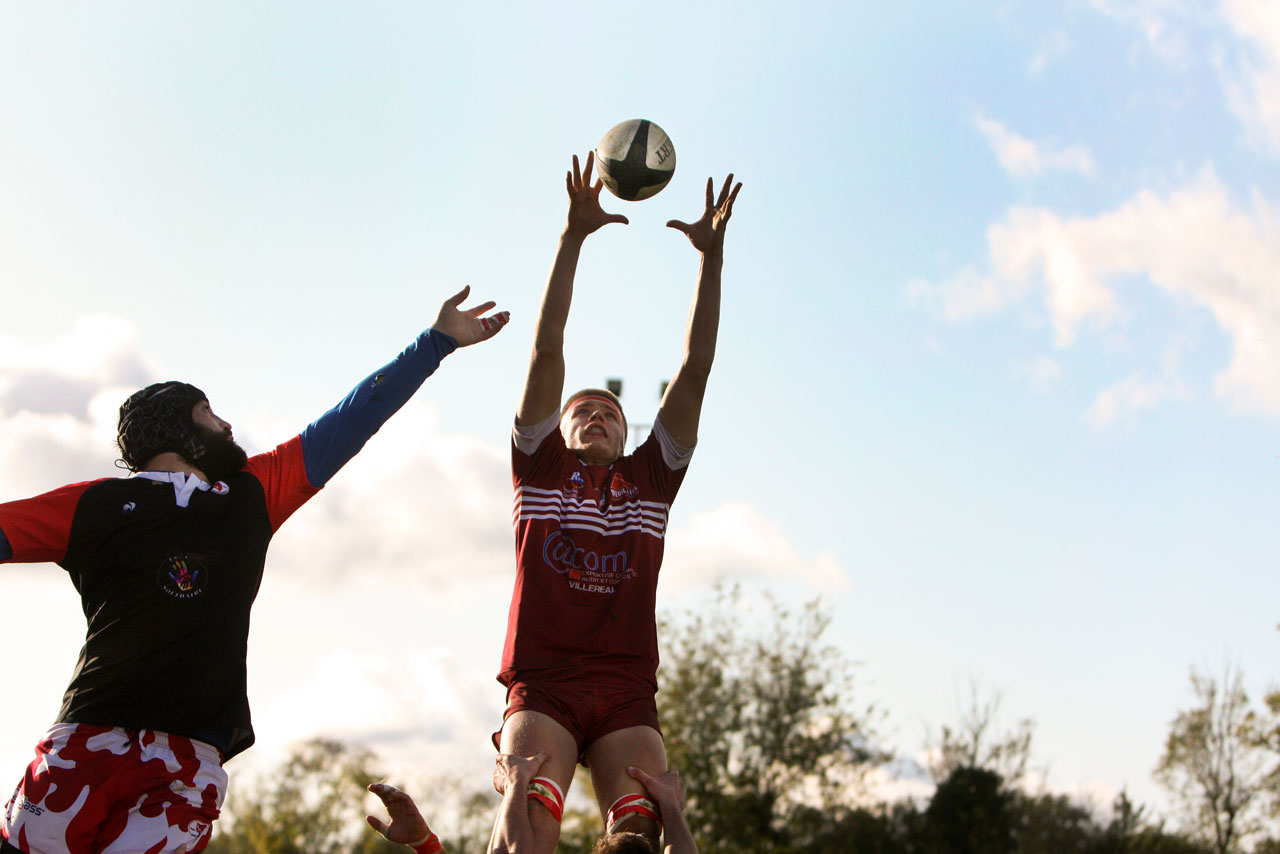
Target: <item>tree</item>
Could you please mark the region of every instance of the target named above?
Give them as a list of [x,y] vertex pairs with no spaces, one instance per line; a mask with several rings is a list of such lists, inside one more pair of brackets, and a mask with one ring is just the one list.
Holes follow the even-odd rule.
[[1259,830],[1259,809],[1266,782],[1262,745],[1266,739],[1244,689],[1242,673],[1228,669],[1220,682],[1193,669],[1191,675],[1192,690],[1200,704],[1192,709],[1179,712],[1170,727],[1163,755],[1153,775],[1185,809],[1190,829],[1210,843],[1217,854],[1239,851],[1242,841]]
[[973,767],[960,767],[951,773],[937,788],[925,813],[927,850],[941,854],[1013,854],[1016,850],[1014,800],[999,774],[988,769]]
[[1135,806],[1123,790],[1113,803],[1112,818],[1095,843],[1093,850],[1096,854],[1210,854],[1210,849],[1200,842],[1174,834],[1166,833],[1162,822],[1151,824],[1146,815],[1147,809],[1143,806]]
[[[232,788],[207,850],[211,854],[406,854],[406,847],[389,842],[365,823],[368,784],[384,778],[375,768],[375,756],[368,750],[333,740],[315,739],[297,745],[281,764],[256,783],[240,780]],[[485,850],[497,800],[491,788],[466,788],[447,779],[416,787],[414,794],[427,819],[451,854],[480,854]]]
[[929,739],[932,757],[930,771],[935,781],[940,783],[961,768],[977,768],[997,773],[1008,786],[1019,782],[1026,773],[1034,724],[1030,718],[1021,719],[1012,731],[996,732],[1002,696],[999,691],[993,691],[986,700],[982,699],[980,684],[975,680],[970,683],[969,706],[961,711],[959,723],[954,727],[944,724],[938,737]]
[[[219,821],[207,851],[214,854],[335,854],[350,851],[364,829],[363,806],[366,786],[379,778],[371,769],[373,754],[332,740],[316,739],[298,745],[262,786],[233,788],[224,805],[224,818]],[[379,849],[367,846],[357,849],[371,852]]]
[[665,641],[658,702],[670,764],[682,772],[688,787],[688,819],[703,854],[718,852],[779,852],[791,849],[792,821],[807,807],[827,807],[836,804],[882,754],[871,745],[873,709],[857,710],[853,705],[851,664],[821,639],[831,620],[815,600],[794,613],[771,598],[761,632],[749,630],[739,589],[718,589],[713,605],[678,621],[664,617],[660,635]]
[[1017,854],[1039,854],[1043,852],[1092,854],[1103,832],[1095,821],[1091,810],[1065,796],[1044,793],[1033,796],[1014,791],[1013,796],[1014,831]]
[[1267,712],[1267,716],[1259,731],[1258,745],[1267,756],[1271,767],[1264,779],[1264,783],[1269,799],[1269,813],[1274,818],[1280,819],[1280,691],[1272,691],[1265,696],[1264,702]]

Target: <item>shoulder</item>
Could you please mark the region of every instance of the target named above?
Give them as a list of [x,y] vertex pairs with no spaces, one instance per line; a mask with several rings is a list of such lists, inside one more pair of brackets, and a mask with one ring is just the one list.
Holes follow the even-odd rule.
[[660,417],[655,419],[653,427],[648,437],[635,452],[636,457],[660,458],[665,467],[675,471],[685,469],[691,460],[694,451],[693,447],[684,447],[678,444],[666,429]]
[[562,438],[559,442],[548,442],[547,438],[554,434],[559,437],[559,412],[553,412],[542,420],[532,424],[524,425],[517,423],[513,424],[512,437],[513,449],[527,456],[531,455],[542,448],[557,445],[563,449],[564,445]]
[[98,494],[127,491],[134,486],[134,478],[101,478],[65,485],[30,498],[0,503],[0,513],[26,507],[48,506],[55,507],[73,507],[88,493]]

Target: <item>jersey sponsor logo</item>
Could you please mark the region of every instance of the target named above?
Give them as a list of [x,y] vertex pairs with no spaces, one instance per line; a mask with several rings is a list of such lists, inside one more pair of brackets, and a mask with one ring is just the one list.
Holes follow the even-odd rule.
[[125,503],[122,507],[121,511],[122,515],[127,514],[131,512],[136,509],[136,502],[130,501]]
[[585,486],[584,478],[580,472],[574,471],[569,478],[565,485],[563,492],[565,498],[572,500],[579,500],[583,493]]
[[584,592],[612,594],[617,592],[616,586],[593,584],[587,584],[580,581],[572,580],[568,582],[570,589]]
[[225,495],[230,491],[228,485],[222,481],[217,481],[211,488],[212,492],[218,495]]
[[589,592],[614,593],[618,582],[635,574],[628,566],[628,554],[624,551],[604,554],[578,546],[576,542],[562,531],[555,531],[545,539],[542,552],[544,560],[556,573],[568,576],[570,588]]
[[630,483],[623,478],[621,474],[615,473],[609,488],[611,498],[615,500],[620,500],[632,498],[636,498],[639,493],[638,487]]
[[157,579],[162,589],[171,596],[178,599],[192,599],[203,593],[208,583],[208,571],[201,566],[202,561],[186,554],[170,557],[159,571]]
[[14,807],[19,810],[28,812],[35,816],[43,815],[44,807],[40,806],[26,798],[25,795],[19,793],[15,795]]

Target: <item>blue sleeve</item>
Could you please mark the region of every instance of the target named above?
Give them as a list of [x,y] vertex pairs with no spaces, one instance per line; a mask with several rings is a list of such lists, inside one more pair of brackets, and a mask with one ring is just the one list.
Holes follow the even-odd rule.
[[9,559],[13,556],[13,551],[2,529],[0,529],[0,561],[5,561]]
[[349,461],[395,412],[399,410],[436,369],[443,358],[458,347],[456,340],[446,334],[429,329],[425,331],[397,357],[362,381],[339,403],[305,428],[300,435],[307,478],[314,488],[321,488]]

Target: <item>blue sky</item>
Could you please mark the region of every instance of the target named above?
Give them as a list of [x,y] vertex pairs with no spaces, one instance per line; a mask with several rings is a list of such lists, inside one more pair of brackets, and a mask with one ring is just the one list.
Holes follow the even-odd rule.
[[[443,297],[465,284],[514,313],[498,340],[451,357],[413,402],[276,540],[255,618],[250,667],[262,756],[316,731],[361,740],[419,767],[485,768],[503,697],[494,681],[511,578],[506,437],[526,365],[538,299],[564,213],[563,171],[617,122],[639,116],[659,122],[677,146],[676,178],[651,201],[605,203],[632,219],[589,239],[568,332],[568,386],[623,376],[632,421],[655,409],[658,383],[675,371],[697,257],[665,220],[697,216],[706,177],[732,171],[745,183],[727,241],[721,338],[693,468],[675,507],[660,600],[672,610],[701,602],[718,576],[795,601],[821,596],[835,616],[831,637],[859,667],[860,696],[884,709],[887,746],[913,757],[929,730],[956,719],[972,679],[1003,693],[1003,715],[1036,720],[1035,759],[1054,789],[1160,797],[1150,779],[1170,719],[1189,702],[1188,669],[1240,665],[1256,697],[1277,679],[1280,473],[1280,10],[1264,0],[1099,0],[971,3],[706,5],[651,14],[590,4],[439,8],[422,4],[6,4],[0,11],[0,283],[0,500],[111,473],[112,410],[130,390],[156,378],[181,377],[202,386],[251,451],[287,438],[428,325]],[[45,650],[0,741],[0,759],[16,777],[32,742],[52,718],[83,632],[71,586],[55,567],[5,567],[0,595]]]

